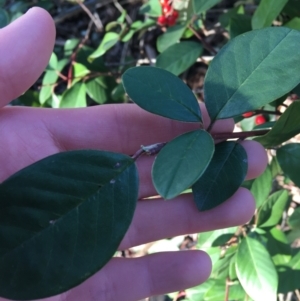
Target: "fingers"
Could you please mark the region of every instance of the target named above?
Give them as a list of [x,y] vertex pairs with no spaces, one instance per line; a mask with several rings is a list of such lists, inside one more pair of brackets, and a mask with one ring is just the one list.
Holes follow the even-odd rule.
[[243,224],[249,221],[253,215],[255,208],[255,203],[252,194],[246,189],[240,188],[229,200],[217,207],[211,210],[199,212],[195,205],[191,194],[180,195],[175,199],[167,201],[160,199],[145,200],[138,203],[132,223],[121,244],[119,249],[125,249],[148,242],[159,240],[164,238],[187,234],[215,230],[213,229],[225,228]]
[[159,253],[143,257],[132,259],[114,258],[99,272],[80,285],[64,295],[64,300],[69,301],[80,301],[84,300],[88,301],[97,300],[116,301],[114,300],[131,301],[136,301],[150,296],[162,294],[180,290],[197,285],[203,282],[209,277],[211,269],[211,262],[209,256],[203,252],[199,251],[185,251],[181,252],[171,252]]
[[[248,159],[248,169],[246,177],[247,180],[257,177],[264,171],[267,165],[268,161],[266,152],[262,145],[255,141],[250,140],[248,141],[244,141],[240,143],[245,149]],[[151,169],[154,161],[153,157],[144,156],[137,160],[137,164],[139,172],[140,179],[139,194],[139,198],[145,198],[157,194],[152,182],[151,173]]]
[[[60,144],[67,150],[85,148],[98,148],[132,155],[143,145],[148,145],[160,142],[165,142],[170,140],[175,137],[188,131],[194,130],[199,128],[199,124],[179,122],[155,115],[145,111],[134,104],[118,104],[116,105],[104,105],[96,107],[77,109],[69,109],[49,112],[45,112],[45,122],[47,122],[47,127]],[[234,125],[232,120],[223,120],[217,122],[214,127],[214,131],[223,132],[228,132],[232,131]],[[206,110],[202,107],[205,122],[207,125],[207,115]]]
[[51,16],[44,10],[40,8],[33,8],[24,15],[6,27],[0,30],[0,41],[1,45],[0,50],[0,108],[26,91],[37,79],[46,67],[53,49],[55,38],[55,27]]

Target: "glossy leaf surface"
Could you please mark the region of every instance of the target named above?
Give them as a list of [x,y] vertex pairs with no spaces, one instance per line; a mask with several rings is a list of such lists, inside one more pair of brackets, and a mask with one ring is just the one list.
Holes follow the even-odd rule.
[[235,38],[221,49],[210,65],[205,78],[204,89],[206,105],[210,116],[213,121],[217,119],[222,119],[236,116],[246,112],[252,111],[274,100],[291,91],[300,81],[300,74],[297,69],[300,63],[300,53],[298,50],[300,46],[300,32],[282,27],[272,27],[254,31],[248,32]]
[[277,150],[277,156],[278,162],[284,173],[299,187],[300,187],[300,171],[299,173],[300,167],[300,143],[292,143],[283,146]]
[[288,193],[286,190],[279,190],[274,193],[268,197],[268,198],[263,204],[260,209],[258,213],[258,217],[257,226],[261,227],[262,228],[275,226],[279,222],[282,217],[283,212],[285,209],[289,198]]
[[300,101],[295,101],[297,102],[293,102],[278,120],[272,128],[270,132],[263,136],[257,137],[254,139],[262,144],[265,148],[269,148],[280,144],[290,139],[296,135],[300,133]]
[[123,84],[126,92],[133,101],[142,108],[152,113],[176,120],[191,122],[202,122],[198,101],[192,91],[185,85],[183,81],[168,71],[159,68],[149,67],[135,67],[126,71],[122,77]]
[[242,286],[248,295],[255,301],[276,300],[278,280],[277,274],[271,258],[268,252],[262,244],[253,238],[245,237],[240,244],[237,252],[236,261],[236,270],[238,278]]
[[130,157],[120,154],[90,150],[64,152],[48,157],[16,173],[0,185],[0,243],[0,295],[9,299],[28,300],[43,298],[63,292],[79,284],[103,267],[114,254],[131,222],[136,205],[138,189],[138,175],[133,161]]
[[286,4],[287,4],[288,0],[275,0],[277,1],[269,0],[261,0],[258,6],[253,15],[252,20],[252,28],[255,29],[259,29],[273,25],[272,24],[272,23],[280,13]]
[[168,143],[159,153],[154,162],[152,170],[152,176],[154,185],[158,193],[163,197],[167,199],[173,198],[194,184],[203,173],[207,167],[213,155],[214,149],[214,141],[208,132],[201,130],[191,131],[177,137]]
[[211,209],[221,204],[234,194],[241,185],[245,178],[247,172],[248,164],[247,155],[243,147],[239,144],[235,142],[224,142],[216,145],[214,155],[207,169],[199,179],[192,187],[194,199],[198,209],[202,211]]
[[196,42],[190,41],[186,41],[188,42],[183,42],[175,44],[166,50],[157,57],[156,66],[157,67],[164,69],[178,76],[180,74],[187,70],[190,66],[194,64],[197,59],[201,54],[203,50],[202,44]]

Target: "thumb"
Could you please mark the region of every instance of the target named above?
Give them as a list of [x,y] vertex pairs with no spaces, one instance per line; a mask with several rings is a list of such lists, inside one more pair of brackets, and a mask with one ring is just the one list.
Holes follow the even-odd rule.
[[0,30],[0,107],[4,106],[12,100],[23,93],[36,81],[47,65],[52,52],[55,40],[55,28],[54,23],[50,15],[44,10],[40,8],[32,8],[24,15],[6,27]]

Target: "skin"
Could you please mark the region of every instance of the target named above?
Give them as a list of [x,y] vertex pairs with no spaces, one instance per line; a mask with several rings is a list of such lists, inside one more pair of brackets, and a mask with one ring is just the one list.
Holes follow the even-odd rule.
[[[0,166],[0,180],[2,181],[15,172],[42,158],[61,151],[88,148],[108,150],[132,155],[140,146],[169,140],[180,134],[193,129],[195,125],[172,121],[146,112],[134,105],[107,105],[78,109],[48,109],[17,107],[5,107],[10,101],[24,92],[35,82],[46,66],[52,51],[55,39],[55,28],[51,15],[39,8],[34,8],[9,26],[0,30]],[[148,296],[180,290],[200,284],[209,277],[211,270],[211,260],[203,251],[194,250],[181,252],[165,252],[133,259],[114,258],[100,271],[77,287],[58,296],[44,299],[50,301],[87,301],[98,300],[113,301],[117,300],[130,301],[139,300]],[[253,215],[255,208],[254,199],[248,190],[240,188],[230,199],[218,207],[206,212],[198,212],[190,195],[184,195],[167,202],[161,199],[139,201],[132,223],[119,248],[124,249],[148,242],[174,236],[229,227],[246,223]],[[262,173],[267,163],[267,156],[262,146],[252,140],[241,142],[248,155],[249,165],[247,179],[255,178]],[[143,157],[138,160],[138,168],[140,176],[140,186],[139,195],[140,199],[156,194],[151,181],[150,171],[153,157]],[[233,120],[224,120],[215,124],[213,132],[230,132],[233,128]],[[206,110],[202,107],[205,124],[209,122]]]

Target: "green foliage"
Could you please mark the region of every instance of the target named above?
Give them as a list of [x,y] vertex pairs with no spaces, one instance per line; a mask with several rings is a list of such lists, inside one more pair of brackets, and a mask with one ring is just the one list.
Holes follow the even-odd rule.
[[[136,204],[138,189],[138,176],[134,162],[131,158],[121,154],[89,150],[59,153],[37,162],[13,175],[0,185],[1,203],[1,237],[0,264],[2,272],[0,279],[0,292],[1,296],[12,299],[34,299],[52,296],[69,289],[82,282],[101,268],[114,254],[130,224]],[[123,189],[125,184],[128,189]]]
[[[299,0],[257,1],[257,10],[251,12],[246,1],[237,1],[233,7],[226,7],[226,13],[216,16],[216,8],[224,8],[221,0],[201,0],[173,1],[172,6],[179,14],[173,25],[157,25],[157,18],[164,14],[159,0],[148,0],[139,8],[139,15],[135,17],[119,7],[118,18],[104,24],[102,31],[89,30],[57,44],[43,75],[38,84],[18,98],[15,104],[59,108],[84,107],[91,105],[133,101],[142,108],[154,114],[178,121],[195,123],[195,130],[181,135],[170,141],[142,147],[142,153],[157,155],[152,170],[154,186],[162,197],[170,200],[191,187],[198,210],[209,210],[220,205],[236,192],[241,185],[250,189],[256,201],[256,213],[247,225],[201,233],[196,248],[204,250],[212,257],[213,271],[209,280],[199,286],[186,290],[186,301],[248,300],[276,300],[276,293],[287,293],[299,289],[300,265],[300,252],[292,247],[292,243],[300,237],[300,214],[299,205],[290,215],[288,208],[293,201],[286,184],[282,184],[277,176],[290,187],[293,183],[300,188],[300,144],[289,140],[300,133],[300,106],[294,95],[300,93],[300,44]],[[18,172],[0,185],[1,209],[0,265],[3,272],[0,278],[0,297],[24,300],[52,296],[77,285],[100,269],[114,254],[132,220],[137,198],[138,180],[135,162],[139,157],[96,151],[87,150],[61,153],[42,160]],[[234,117],[237,124],[244,132],[240,133],[241,139],[252,138],[271,150],[272,161],[262,175],[254,180],[243,182],[247,173],[248,160],[244,148],[226,132],[220,139],[212,130],[216,120]],[[204,127],[197,97],[203,92],[193,88],[189,76],[200,63],[208,68],[204,80],[204,99],[211,122]],[[31,6],[30,1],[0,1],[0,29],[23,14]],[[229,41],[209,33],[213,18],[219,19]],[[34,1],[51,12],[56,6],[53,1]],[[139,66],[149,63],[139,61],[146,52],[151,66],[155,64],[151,53],[157,54],[155,67]],[[256,124],[257,115],[262,115],[267,121],[260,125]],[[254,112],[252,117],[241,116],[246,112]],[[213,56],[212,62],[206,63],[207,56]],[[255,130],[267,128],[263,135]],[[144,45],[156,48],[152,52]]]

